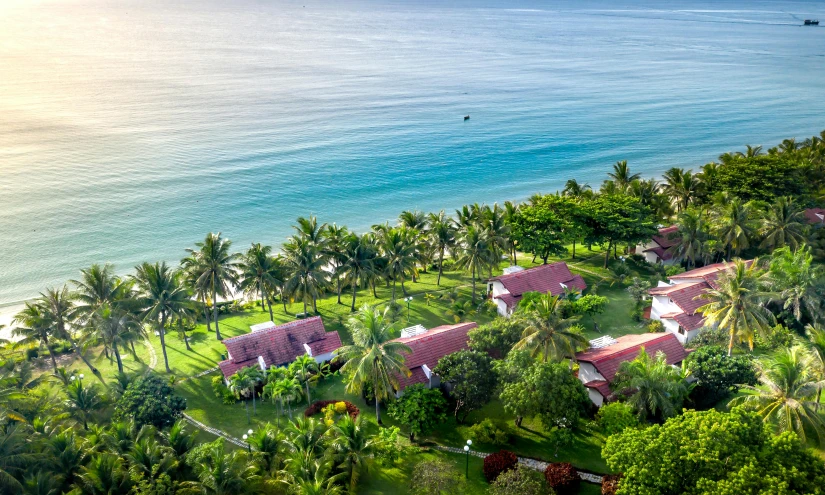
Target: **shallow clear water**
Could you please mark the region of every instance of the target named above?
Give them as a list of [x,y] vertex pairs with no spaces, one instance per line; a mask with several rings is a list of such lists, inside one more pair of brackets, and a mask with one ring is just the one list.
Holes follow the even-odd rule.
[[296,216],[309,214],[358,229],[395,217],[402,209],[453,209],[464,203],[521,199],[537,191],[553,192],[570,176],[597,186],[612,163],[627,158],[633,170],[655,176],[671,166],[696,167],[746,143],[771,145],[783,138],[811,136],[825,127],[825,28],[801,28],[802,18],[825,18],[824,2],[606,2],[489,0],[484,2],[356,1],[66,1],[0,0],[0,235],[5,242],[0,257],[0,304],[29,298],[48,285],[59,284],[93,262],[111,261],[124,273],[141,260],[176,260],[208,231],[222,231],[240,250],[255,240],[280,245]]

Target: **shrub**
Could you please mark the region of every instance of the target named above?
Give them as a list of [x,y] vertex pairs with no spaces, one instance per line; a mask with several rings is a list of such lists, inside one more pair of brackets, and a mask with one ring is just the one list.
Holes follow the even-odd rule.
[[180,417],[182,412],[186,407],[186,399],[175,394],[174,390],[167,381],[155,375],[151,374],[142,377],[129,384],[121,398],[115,404],[114,420],[119,420],[131,417],[139,426],[150,424],[158,428],[170,426]]
[[755,338],[755,345],[758,347],[769,350],[773,350],[792,347],[794,337],[794,333],[786,326],[779,324],[774,327],[764,335],[757,334]]
[[659,320],[652,320],[647,324],[647,329],[649,333],[657,333],[664,332],[664,327],[663,323]]
[[304,417],[310,417],[323,411],[326,407],[332,405],[334,409],[337,403],[343,402],[346,408],[346,412],[354,419],[360,414],[360,409],[349,401],[321,400],[312,403],[304,412]]
[[578,470],[569,463],[550,463],[545,470],[544,475],[549,486],[558,494],[571,493],[575,493],[580,481]]
[[630,315],[633,320],[637,322],[641,322],[644,318],[644,309],[640,306],[638,305],[634,307],[635,308],[631,311]]
[[400,427],[395,426],[386,428],[379,428],[379,432],[376,436],[375,451],[375,458],[382,464],[386,466],[392,466],[401,456],[404,450],[403,446],[398,441],[398,435],[400,431]]
[[36,348],[30,348],[25,350],[25,359],[28,360],[36,359],[39,355],[39,350]]
[[221,399],[222,403],[225,405],[231,405],[236,403],[237,399],[230,389],[225,384],[223,375],[213,377],[212,382],[212,389],[217,398]]
[[548,493],[547,487],[540,473],[524,466],[519,465],[515,469],[504,472],[492,483],[488,492],[491,495],[544,495]]
[[690,346],[696,348],[711,345],[723,347],[727,348],[729,337],[724,331],[717,328],[709,327],[704,327],[695,338],[690,341]]
[[672,265],[665,268],[665,274],[669,277],[677,275],[686,271],[685,270],[684,268],[678,265]]
[[464,488],[465,482],[463,474],[450,462],[440,459],[432,459],[434,460],[423,461],[419,463],[414,467],[410,480],[410,493],[414,495],[439,495],[443,493],[461,493]]
[[615,402],[601,406],[597,414],[597,420],[599,427],[604,434],[608,436],[622,432],[625,428],[638,426],[639,422],[634,410],[631,406],[625,403]]
[[496,480],[501,473],[515,468],[518,463],[517,455],[512,452],[504,450],[500,450],[499,452],[491,454],[485,457],[483,461],[483,470],[486,480],[490,483]]
[[619,482],[622,476],[620,473],[616,475],[606,475],[602,477],[601,484],[601,495],[616,495],[618,491],[619,486]]
[[335,402],[334,409],[337,414],[343,414],[348,411],[347,410],[347,405],[344,401]]
[[489,418],[485,418],[485,419],[469,428],[469,435],[474,441],[484,443],[495,445],[505,445],[509,440],[509,433],[506,431],[496,426]]

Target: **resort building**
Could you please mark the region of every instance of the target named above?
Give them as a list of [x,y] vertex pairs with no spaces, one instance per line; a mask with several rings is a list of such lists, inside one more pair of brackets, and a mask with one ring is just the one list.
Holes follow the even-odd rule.
[[420,325],[404,329],[400,338],[393,340],[405,344],[412,350],[409,354],[405,353],[405,366],[411,371],[411,375],[399,377],[400,387],[396,394],[399,398],[406,387],[418,383],[424,384],[429,388],[440,386],[440,378],[431,371],[440,359],[445,356],[468,348],[468,331],[479,326],[474,322],[468,322],[451,325],[443,325],[427,330]]
[[592,402],[599,407],[613,394],[610,387],[622,362],[634,360],[642,348],[651,356],[655,356],[660,351],[664,353],[668,364],[678,367],[688,354],[686,350],[673,334],[666,332],[664,333],[650,333],[638,335],[627,335],[614,339],[610,337],[603,337],[591,342],[591,348],[586,351],[575,355],[579,365],[578,377],[588,390],[588,394]]
[[490,279],[488,283],[488,292],[496,305],[499,314],[505,317],[510,317],[524,294],[530,292],[550,293],[555,296],[563,294],[566,289],[575,289],[582,291],[586,289],[587,285],[581,276],[572,274],[565,262],[558,262],[527,269],[517,266],[512,266],[505,269],[503,275]]
[[669,248],[679,243],[680,239],[672,236],[678,231],[678,226],[672,226],[659,229],[658,234],[652,237],[650,241],[636,246],[633,252],[642,255],[646,261],[652,264],[662,264],[667,266],[676,264],[682,260],[680,258],[674,257],[672,253],[668,251]]
[[331,360],[334,351],[342,346],[338,332],[326,332],[321,317],[317,316],[280,325],[269,322],[251,326],[251,333],[223,340],[229,358],[218,364],[226,380],[240,369],[256,365],[265,370],[274,365],[279,366],[290,363],[300,356],[306,354],[314,358],[319,363]]
[[810,208],[803,211],[804,215],[808,223],[816,226],[817,227],[825,227],[825,208]]
[[704,316],[696,310],[709,302],[698,297],[708,289],[717,287],[716,282],[719,275],[733,263],[717,263],[671,276],[668,282],[659,282],[659,286],[649,290],[652,300],[650,318],[662,322],[666,331],[673,333],[681,343],[686,344],[699,333],[704,326]]

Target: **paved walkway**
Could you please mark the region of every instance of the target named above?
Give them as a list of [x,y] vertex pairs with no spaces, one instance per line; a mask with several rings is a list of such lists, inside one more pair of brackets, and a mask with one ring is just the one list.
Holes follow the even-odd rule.
[[[518,457],[519,463],[531,469],[543,472],[547,467],[549,463],[531,458]],[[579,477],[583,480],[592,483],[600,484],[603,476],[590,473],[579,471]],[[439,450],[459,454],[465,454],[464,448],[459,448],[440,446],[435,446]],[[490,454],[471,450],[470,449],[469,454],[482,459]]]
[[250,448],[249,444],[240,439],[234,437],[223,431],[208,426],[196,420],[183,412],[183,417],[187,422],[204,431],[223,438],[239,447],[246,448]]

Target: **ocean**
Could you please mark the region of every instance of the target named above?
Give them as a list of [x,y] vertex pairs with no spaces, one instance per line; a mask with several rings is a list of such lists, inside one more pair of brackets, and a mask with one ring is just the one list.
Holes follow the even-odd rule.
[[1,0],[0,5],[0,239],[0,305],[12,305],[77,276],[78,270],[96,262],[111,262],[124,274],[141,261],[177,261],[209,231],[221,231],[241,251],[256,241],[280,246],[296,217],[310,215],[361,231],[410,209],[451,211],[466,203],[524,199],[533,193],[558,191],[569,177],[598,187],[613,163],[626,158],[632,171],[655,177],[671,166],[697,167],[745,144],[773,145],[785,137],[806,138],[825,128],[825,27],[801,27],[804,18],[825,18],[823,1],[541,1],[519,0],[449,1],[56,0]]

